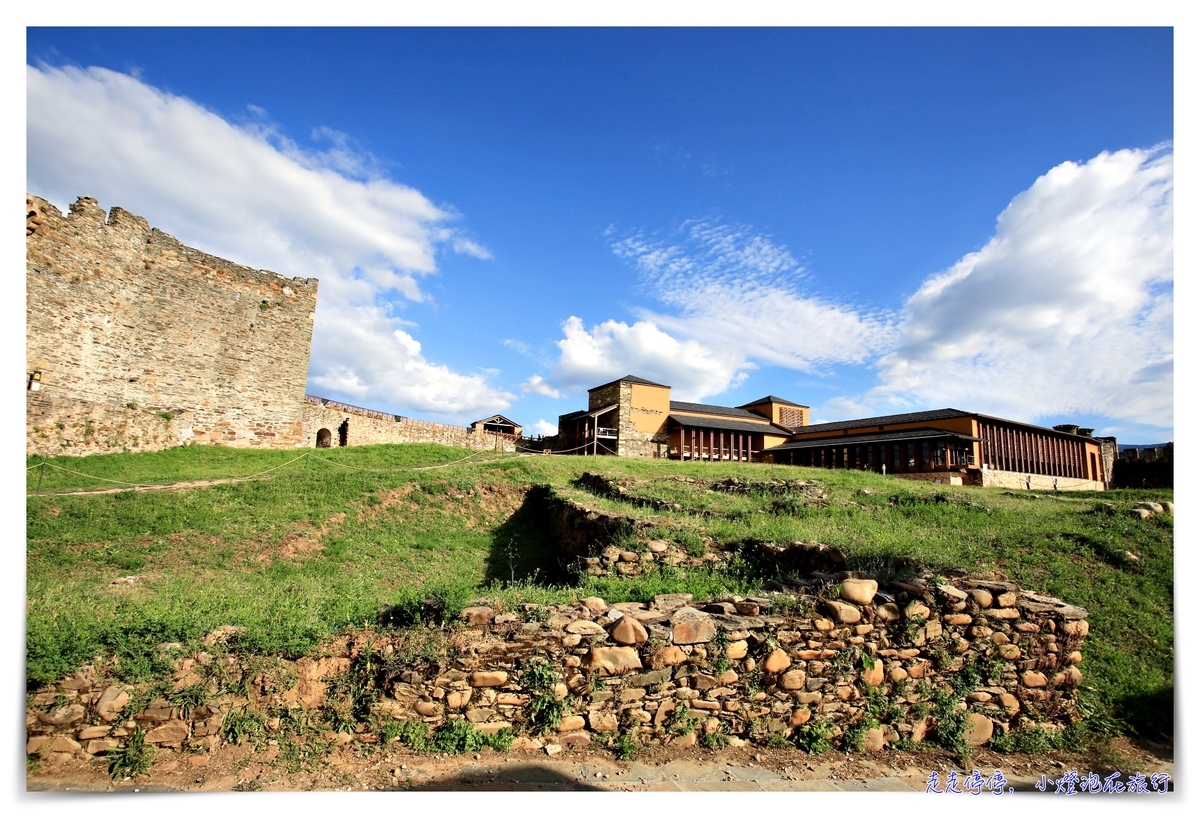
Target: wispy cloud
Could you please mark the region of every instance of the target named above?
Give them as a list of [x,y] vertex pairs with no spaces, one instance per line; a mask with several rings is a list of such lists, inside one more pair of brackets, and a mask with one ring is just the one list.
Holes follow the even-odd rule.
[[487,259],[489,252],[454,226],[458,214],[434,204],[419,191],[385,178],[381,162],[358,147],[349,136],[324,127],[314,130],[315,146],[307,149],[284,137],[261,110],[252,111],[247,123],[235,124],[190,100],[157,89],[131,76],[104,69],[27,67],[28,188],[63,207],[83,193],[142,215],[187,243],[247,265],[274,270],[286,275],[321,279],[309,376],[314,387],[374,405],[457,417],[506,409],[514,396],[490,385],[481,374],[465,375],[428,361],[394,309],[404,302],[428,300],[419,280],[437,270],[437,252],[446,249]]
[[803,292],[806,271],[785,245],[743,225],[729,225],[716,220],[690,221],[664,239],[633,234],[612,240],[612,252],[637,268],[646,291],[668,310],[637,309],[640,320],[632,324],[610,319],[587,330],[576,316],[564,321],[559,360],[552,373],[556,385],[595,384],[597,380],[632,373],[669,382],[683,399],[701,399],[740,385],[752,370],[765,363],[812,373],[835,363],[861,363],[885,348],[895,335],[889,316],[869,313]]
[[712,347],[737,351],[745,360],[810,372],[833,363],[860,363],[887,347],[894,338],[894,328],[887,314],[874,314],[805,292],[806,270],[787,247],[744,225],[729,225],[715,220],[688,222],[666,240],[649,240],[639,235],[614,242],[613,251],[636,265],[655,298],[675,311],[671,314],[643,309],[639,315],[665,329]]
[[1062,162],[1013,199],[998,218],[995,235],[980,251],[968,254],[948,270],[930,277],[906,303],[898,347],[878,361],[881,384],[862,398],[865,403],[930,406],[954,405],[1020,418],[1086,413],[1168,429],[1173,425],[1173,151],[1161,149],[1104,152],[1087,162]]

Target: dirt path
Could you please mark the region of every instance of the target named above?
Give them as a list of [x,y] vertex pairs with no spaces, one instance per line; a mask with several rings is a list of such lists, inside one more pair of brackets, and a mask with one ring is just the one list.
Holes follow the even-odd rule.
[[[930,772],[936,772],[943,783],[952,770],[964,777],[970,773],[941,751],[906,752],[894,751],[858,756],[830,753],[814,757],[795,750],[739,750],[675,752],[660,751],[623,763],[604,751],[566,750],[553,758],[538,750],[502,754],[490,751],[459,756],[424,755],[407,751],[353,746],[340,749],[312,768],[289,773],[280,762],[277,746],[256,753],[251,747],[225,746],[208,755],[161,752],[150,772],[134,781],[110,782],[100,758],[63,767],[50,766],[27,773],[28,791],[148,792],[279,791],[648,791],[713,792],[717,791],[798,792],[925,792]],[[1123,774],[1165,772],[1175,778],[1169,747],[1153,752],[1125,743],[1106,765],[1063,753],[1034,757],[980,752],[971,765],[987,778],[998,768],[1014,792],[1038,792],[1035,785],[1043,774],[1053,780],[1068,770],[1111,774],[1113,760],[1124,766]]]
[[131,491],[136,492],[167,490],[181,490],[225,484],[238,483],[261,479],[269,479],[256,476],[233,478],[224,478],[179,482],[167,484],[142,484],[91,489],[80,489],[61,491],[37,493],[28,493],[26,497],[51,497],[111,494]]

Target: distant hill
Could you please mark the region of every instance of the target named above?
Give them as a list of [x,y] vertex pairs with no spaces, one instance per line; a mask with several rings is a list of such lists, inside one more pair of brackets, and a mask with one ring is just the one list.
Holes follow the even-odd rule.
[[1118,450],[1122,452],[1127,450],[1138,449],[1143,449],[1162,448],[1170,444],[1168,443],[1153,443],[1149,444],[1118,444]]

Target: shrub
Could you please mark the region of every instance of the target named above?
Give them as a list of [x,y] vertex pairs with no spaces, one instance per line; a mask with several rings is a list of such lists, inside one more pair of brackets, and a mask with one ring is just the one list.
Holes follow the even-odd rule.
[[114,780],[146,773],[151,766],[154,748],[145,746],[143,730],[138,727],[126,746],[110,750],[108,754],[108,770],[110,775]]
[[472,723],[463,719],[456,719],[445,723],[434,731],[428,749],[438,752],[457,755],[490,747],[500,751],[506,751],[510,749],[514,737],[511,731],[506,728],[495,734],[488,735],[479,732]]
[[793,742],[797,748],[811,754],[818,754],[826,752],[832,749],[831,739],[835,730],[827,720],[819,719],[810,722],[797,729],[793,735]]
[[614,738],[612,742],[612,748],[617,758],[624,761],[630,760],[632,758],[643,749],[642,745],[626,733],[621,733]]

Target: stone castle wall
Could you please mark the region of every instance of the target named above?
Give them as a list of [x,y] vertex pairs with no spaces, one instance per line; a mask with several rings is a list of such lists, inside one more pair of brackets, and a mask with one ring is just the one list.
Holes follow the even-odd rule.
[[350,406],[330,401],[322,403],[321,399],[307,398],[303,406],[303,446],[316,447],[319,430],[326,429],[330,431],[332,447],[339,447],[339,428],[343,422],[348,422],[346,446],[375,444],[430,443],[479,450],[516,451],[515,438],[483,432],[474,433],[465,427],[413,419]]
[[302,415],[317,288],[316,279],[283,277],[268,271],[255,270],[200,252],[149,226],[146,220],[115,207],[107,216],[94,199],[80,197],[66,216],[43,199],[27,196],[27,373],[40,373],[39,391],[27,391],[27,453],[49,455],[160,449],[189,442],[274,448],[300,446],[304,444]]

